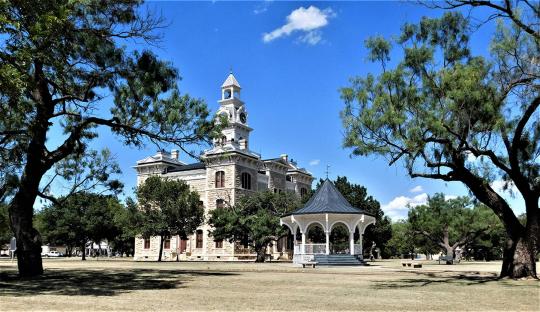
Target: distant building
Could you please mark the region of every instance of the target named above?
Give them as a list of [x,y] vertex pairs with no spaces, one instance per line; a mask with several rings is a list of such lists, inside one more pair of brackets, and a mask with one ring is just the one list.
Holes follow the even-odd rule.
[[[202,162],[186,164],[178,160],[179,152],[175,149],[171,153],[161,152],[137,162],[135,168],[137,172],[137,186],[150,176],[154,175],[186,181],[199,195],[207,217],[211,210],[234,205],[239,198],[258,191],[269,190],[276,192],[293,192],[301,196],[307,194],[311,187],[314,177],[286,155],[270,159],[262,159],[260,155],[249,149],[249,136],[252,129],[248,124],[248,114],[245,104],[240,98],[241,87],[231,72],[221,87],[220,107],[216,114],[228,119],[228,127],[222,131],[222,137],[213,141],[213,146],[202,155]],[[215,241],[208,233],[211,226],[204,224],[185,240],[177,236],[166,239],[164,243],[163,260],[175,260],[177,256],[182,260],[235,260],[247,258],[254,255],[250,250],[236,244],[225,241]],[[160,238],[155,236],[147,240],[137,236],[135,243],[135,260],[154,260],[158,258]],[[292,241],[284,238],[273,245],[270,251],[275,256],[286,256],[292,248]]]

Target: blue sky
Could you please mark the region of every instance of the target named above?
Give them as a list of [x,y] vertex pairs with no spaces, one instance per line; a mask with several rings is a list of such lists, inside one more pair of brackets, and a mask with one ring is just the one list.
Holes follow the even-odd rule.
[[[399,164],[389,167],[385,158],[350,158],[350,151],[342,148],[343,131],[339,114],[343,106],[338,90],[347,85],[350,77],[378,72],[381,68],[366,61],[367,53],[363,46],[364,40],[373,35],[381,35],[388,38],[398,34],[403,22],[417,22],[423,16],[441,16],[443,12],[404,2],[220,2],[172,2],[148,2],[147,8],[155,12],[161,12],[170,24],[163,32],[163,41],[160,47],[139,46],[152,50],[163,58],[172,62],[179,70],[183,79],[180,83],[182,92],[204,99],[212,111],[217,111],[221,85],[231,68],[242,87],[242,97],[249,113],[249,125],[255,129],[251,135],[250,148],[268,158],[286,153],[318,178],[325,176],[326,164],[330,165],[330,177],[347,176],[350,181],[366,186],[370,194],[380,201],[386,213],[395,219],[407,214],[406,204],[422,204],[431,193],[440,192],[453,196],[467,194],[466,189],[459,184],[420,179],[410,179]],[[157,152],[151,144],[140,150],[125,147],[105,130],[94,143],[93,148],[108,147],[116,156],[123,171],[122,180],[126,185],[124,196],[130,196],[136,180],[135,171],[131,168],[138,160]],[[478,54],[487,54],[492,26],[488,25],[475,32],[473,51]],[[518,212],[523,210],[521,200],[511,199]],[[194,162],[184,155],[183,161]]]

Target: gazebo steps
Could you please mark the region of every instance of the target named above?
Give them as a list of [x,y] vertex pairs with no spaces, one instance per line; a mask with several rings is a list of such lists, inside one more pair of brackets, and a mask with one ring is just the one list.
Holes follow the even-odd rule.
[[315,255],[314,257],[314,261],[318,263],[318,265],[342,265],[347,266],[362,265],[366,265],[365,262],[352,255],[340,255],[334,254],[332,255]]

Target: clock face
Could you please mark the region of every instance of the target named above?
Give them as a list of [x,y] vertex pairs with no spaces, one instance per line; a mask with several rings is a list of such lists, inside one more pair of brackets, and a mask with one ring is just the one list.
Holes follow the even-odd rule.
[[242,112],[240,115],[240,120],[242,123],[246,123],[247,118],[245,113]]

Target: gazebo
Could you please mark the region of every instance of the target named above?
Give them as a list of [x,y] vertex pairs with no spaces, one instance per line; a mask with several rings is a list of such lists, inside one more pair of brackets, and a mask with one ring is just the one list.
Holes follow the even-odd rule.
[[[330,255],[330,234],[334,226],[338,224],[342,224],[348,229],[349,235],[349,250],[350,254],[362,260],[362,237],[367,226],[375,223],[375,218],[361,209],[353,206],[349,203],[330,180],[326,179],[322,185],[317,191],[303,207],[282,216],[280,220],[281,225],[285,225],[292,231],[294,238],[294,250],[293,263],[298,264],[305,262],[314,260],[315,255]],[[306,244],[306,237],[309,227],[315,223],[319,224],[322,228],[326,236],[325,244]],[[354,241],[354,234],[357,227],[360,235],[358,245]],[[296,243],[296,235],[298,229],[301,234],[301,244]]]

